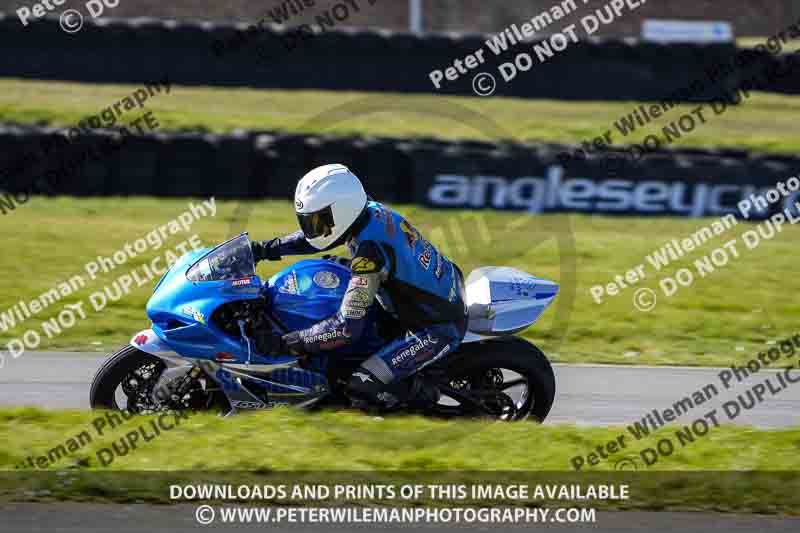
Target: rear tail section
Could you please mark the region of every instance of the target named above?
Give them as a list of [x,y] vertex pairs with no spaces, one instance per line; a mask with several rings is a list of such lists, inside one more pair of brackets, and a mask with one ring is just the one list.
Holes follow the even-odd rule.
[[466,293],[469,316],[468,330],[477,335],[501,336],[515,334],[527,328],[533,324],[556,297],[559,287],[557,283],[530,275],[522,271],[508,267],[482,267],[471,272],[466,282]]

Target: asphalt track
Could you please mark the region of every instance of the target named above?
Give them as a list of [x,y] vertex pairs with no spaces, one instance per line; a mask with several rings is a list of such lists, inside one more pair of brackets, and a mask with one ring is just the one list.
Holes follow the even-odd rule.
[[[436,532],[504,530],[590,531],[601,533],[644,531],[655,533],[678,531],[685,533],[708,532],[740,533],[757,531],[792,532],[800,530],[800,520],[791,517],[702,513],[650,512],[598,512],[596,524],[531,524],[514,526],[506,524],[421,524],[409,525],[359,524],[343,525],[321,524],[216,524],[203,526],[195,522],[193,505],[156,506],[77,503],[0,503],[0,531],[85,533],[113,531],[117,533],[158,532],[267,530],[306,533],[373,531],[385,533],[414,530]],[[639,420],[652,409],[666,410],[682,398],[710,384],[717,386],[720,394],[679,419],[687,422],[735,397],[768,378],[777,383],[776,372],[764,370],[725,391],[718,376],[723,369],[663,367],[628,367],[593,365],[555,365],[558,394],[548,423],[575,423],[581,425],[620,425]],[[16,360],[7,357],[0,371],[0,406],[37,406],[47,408],[88,408],[89,383],[105,356],[89,353],[28,353]],[[734,422],[767,428],[800,425],[800,382],[786,388],[773,396],[768,394],[762,403],[738,417]]]
[[[574,423],[580,425],[626,425],[641,419],[654,408],[661,411],[712,383],[720,393],[701,405],[697,405],[678,420],[688,422],[717,407],[722,421],[728,421],[722,413],[722,405],[769,378],[778,387],[777,371],[763,370],[725,389],[718,375],[723,369],[703,368],[584,365],[555,365],[557,396],[548,423]],[[73,353],[42,352],[24,354],[16,360],[6,356],[0,372],[0,406],[37,406],[45,408],[88,408],[89,383],[106,356],[93,353]],[[800,425],[800,381],[773,395],[767,392],[763,401],[750,410],[745,410],[732,422],[764,428],[773,428]],[[800,371],[794,371],[794,379],[800,378]]]

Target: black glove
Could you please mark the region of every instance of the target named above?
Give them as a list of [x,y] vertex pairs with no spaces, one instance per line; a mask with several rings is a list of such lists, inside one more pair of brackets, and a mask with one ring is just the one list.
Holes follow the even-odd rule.
[[285,354],[286,352],[299,357],[304,357],[303,348],[304,347],[303,340],[299,333],[295,331],[285,335],[281,339],[282,347]]
[[254,336],[257,350],[261,353],[266,355],[279,354],[288,354],[303,357],[302,345],[302,340],[297,332],[295,332],[285,335],[281,335],[272,331],[264,331],[256,332]]
[[252,241],[251,245],[255,261],[257,263],[262,260],[278,261],[282,258],[279,251],[280,240],[276,238],[271,240],[259,241]]
[[254,338],[257,350],[261,353],[265,355],[288,353],[288,347],[283,340],[283,336],[272,331],[263,330],[255,333]]

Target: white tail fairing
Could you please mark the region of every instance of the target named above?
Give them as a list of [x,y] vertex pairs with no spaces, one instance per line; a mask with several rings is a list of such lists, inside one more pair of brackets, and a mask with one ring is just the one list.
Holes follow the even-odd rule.
[[[508,267],[482,267],[471,272],[466,281],[466,296],[469,312],[468,331],[476,335],[485,336],[498,336],[515,334],[532,325],[554,299],[559,289],[558,283],[536,277],[519,270]],[[472,336],[464,342],[478,339]]]

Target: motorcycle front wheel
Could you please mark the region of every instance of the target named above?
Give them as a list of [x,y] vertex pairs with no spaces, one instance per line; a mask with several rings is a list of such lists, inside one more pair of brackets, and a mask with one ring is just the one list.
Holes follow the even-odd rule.
[[199,409],[208,409],[220,400],[219,395],[204,390],[200,382],[189,383],[190,387],[179,395],[174,394],[170,391],[155,395],[155,386],[168,366],[159,358],[128,345],[109,357],[96,373],[92,382],[90,393],[90,406],[94,409],[124,410],[132,413],[148,414],[166,410]]

